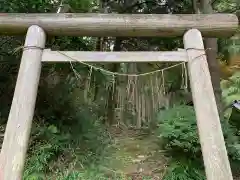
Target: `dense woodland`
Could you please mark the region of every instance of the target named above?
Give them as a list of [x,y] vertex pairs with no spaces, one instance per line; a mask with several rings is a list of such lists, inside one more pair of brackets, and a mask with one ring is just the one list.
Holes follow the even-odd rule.
[[[144,76],[113,75],[111,72],[126,74],[137,74],[149,72],[168,67],[174,65],[170,63],[124,63],[106,64],[102,63],[86,65],[79,63],[49,63],[43,64],[35,113],[24,173],[24,180],[73,180],[128,179],[197,180],[206,180],[197,130],[195,114],[191,98],[191,91],[186,73],[187,69],[184,64]],[[0,12],[17,13],[58,13],[68,12],[85,13],[111,13],[180,14],[224,12],[235,13],[240,9],[240,2],[236,0],[117,0],[67,0],[63,1],[53,0],[1,0]],[[229,105],[235,100],[240,100],[240,34],[237,33],[233,38],[205,38],[204,41],[214,90],[217,104],[221,118],[222,127],[233,174],[236,179],[240,179],[240,141],[239,137],[240,125],[240,113]],[[182,37],[168,38],[100,37],[48,37],[46,48],[57,50],[94,51],[156,51],[175,50],[183,47]],[[3,138],[12,99],[22,52],[21,47],[24,42],[24,36],[0,36],[0,121],[1,133]],[[64,7],[59,9],[61,2]]]

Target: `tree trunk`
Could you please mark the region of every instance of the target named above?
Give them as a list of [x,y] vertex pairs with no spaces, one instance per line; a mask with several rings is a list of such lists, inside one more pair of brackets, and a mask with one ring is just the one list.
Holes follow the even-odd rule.
[[[211,77],[212,84],[214,91],[214,93],[218,110],[218,111],[221,116],[222,112],[222,107],[221,94],[222,92],[220,86],[220,65],[218,60],[217,59],[217,50],[218,52],[217,38],[205,38],[204,41],[207,57],[208,65]],[[212,5],[211,4],[211,0],[193,0],[194,7],[195,13],[201,13],[206,14],[213,13]]]
[[210,73],[215,97],[219,114],[223,113],[222,112],[222,100],[221,95],[222,93],[220,85],[220,64],[218,60],[217,59],[217,47],[218,47],[216,38],[208,38],[204,40],[205,46],[206,49],[212,49],[206,51],[208,64]]
[[[104,43],[106,39],[105,37],[98,37],[96,43],[96,45],[95,50],[98,51],[104,51]],[[107,11],[107,7],[106,3],[105,3],[101,0],[99,0],[99,6],[100,10],[99,8],[100,13],[108,13]],[[94,94],[93,101],[96,101],[98,96],[99,88],[99,86],[95,78],[94,84],[95,82]]]
[[[117,81],[118,81],[117,77],[113,77],[114,79],[114,83],[110,86],[108,98],[108,104],[107,102],[108,107],[107,112],[107,120],[109,124],[110,125],[114,123],[115,115],[115,108],[117,100],[117,93],[116,89],[117,85]],[[113,51],[119,51],[121,50],[121,46],[122,40],[121,38],[116,38],[116,39]],[[119,68],[119,64],[115,63],[113,63],[110,68],[110,71],[115,72],[117,72]]]

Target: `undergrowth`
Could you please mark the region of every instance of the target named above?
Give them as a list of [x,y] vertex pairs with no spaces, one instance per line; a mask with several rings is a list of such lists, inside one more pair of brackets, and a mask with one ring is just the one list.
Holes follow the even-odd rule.
[[[70,180],[79,179],[80,176],[86,176],[87,169],[94,165],[94,166],[98,166],[99,163],[103,161],[103,158],[107,150],[107,145],[111,143],[107,133],[101,126],[102,125],[96,123],[91,126],[93,127],[86,127],[90,129],[84,134],[79,133],[79,136],[74,136],[77,134],[71,134],[71,131],[67,132],[60,129],[53,125],[39,125],[33,128],[29,151],[24,174],[24,180],[39,180],[52,179],[52,177],[56,177],[53,179],[65,180],[69,179]],[[91,177],[91,174],[88,176]]]
[[[32,132],[24,174],[24,180],[99,180],[105,180],[109,179],[122,180],[128,179],[120,174],[112,175],[108,178],[102,167],[106,162],[106,157],[110,156],[112,148],[111,138],[106,128],[101,122],[101,106],[93,103],[91,105],[87,104],[71,104],[68,102],[76,102],[72,95],[68,85],[65,84],[66,90],[59,94],[55,94],[49,97],[49,89],[46,95],[47,99],[41,98],[41,108],[36,110],[38,111]],[[157,119],[158,127],[156,133],[162,146],[158,149],[165,149],[172,160],[169,165],[163,180],[206,180],[204,171],[196,121],[195,112],[193,107],[184,105],[176,105],[173,108],[159,112]],[[238,171],[240,156],[240,147],[239,138],[236,133],[239,129],[234,128],[227,120],[222,120],[221,122],[227,149],[233,172]],[[235,96],[236,92],[229,91]],[[53,89],[52,92],[60,92]],[[42,104],[48,104],[47,108]],[[64,89],[60,87],[55,88]]]
[[[101,117],[97,112],[102,108],[94,103],[90,104],[82,102],[80,104],[79,97],[81,100],[81,94],[74,95],[73,92],[79,90],[69,85],[73,83],[66,81],[51,89],[40,89],[40,97],[37,103],[36,115],[31,134],[24,174],[24,180],[78,180],[80,179],[85,180],[87,176],[91,179],[97,179],[93,176],[102,176],[100,172],[98,166],[104,162],[104,157],[106,157],[111,146],[111,138],[107,130],[102,123]],[[55,89],[62,89],[58,91]]]
[[[157,134],[160,139],[161,144],[168,152],[168,153],[175,161],[169,166],[167,175],[165,176],[164,180],[204,180],[205,178],[202,159],[201,150],[198,134],[196,120],[194,109],[193,107],[184,105],[180,105],[172,108],[168,110],[161,111],[158,115],[158,119],[159,127],[157,131]],[[236,129],[229,124],[227,120],[222,120],[221,122],[229,157],[232,165],[232,169],[234,170],[234,163],[239,165],[240,157],[240,149],[239,138],[235,135]]]
[[205,180],[204,172],[202,168],[200,170],[199,167],[200,165],[193,161],[189,160],[180,160],[182,161],[175,160],[177,161],[172,161],[172,162],[168,168],[168,169],[164,177],[164,180]]
[[239,110],[235,109],[237,108],[232,108],[231,105],[234,101],[239,100],[240,100],[240,72],[235,72],[230,78],[226,80],[222,80],[221,83],[222,92],[224,105],[227,107],[229,107],[225,112],[225,116],[229,121],[229,123],[236,127],[238,131],[238,135],[240,131],[240,120],[239,122],[240,115]]
[[222,94],[224,102],[227,105],[231,104],[235,100],[240,100],[240,72],[235,72],[230,78],[226,80],[222,80],[221,82]]

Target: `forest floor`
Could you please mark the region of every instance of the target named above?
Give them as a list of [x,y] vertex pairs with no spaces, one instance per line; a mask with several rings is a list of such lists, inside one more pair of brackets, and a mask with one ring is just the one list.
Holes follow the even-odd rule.
[[[109,131],[113,142],[107,150],[108,151],[106,155],[103,162],[99,165],[93,165],[93,169],[98,168],[102,175],[95,177],[99,175],[92,175],[91,177],[87,175],[79,179],[85,180],[89,180],[94,176],[95,180],[105,179],[114,180],[129,180],[127,179],[136,180],[161,180],[165,173],[168,160],[164,155],[164,151],[160,151],[159,144],[159,140],[155,135],[137,130],[122,129],[117,127],[111,127]],[[64,171],[66,163],[62,164],[57,161],[54,163],[58,169]],[[51,179],[62,179],[58,177],[58,173],[54,174],[56,173],[47,175]],[[78,180],[78,177],[73,177],[69,178],[61,178],[63,179],[74,180]],[[91,174],[93,170],[89,169]]]
[[107,166],[105,169],[106,174],[112,177],[120,174],[133,180],[149,179],[154,180],[160,180],[164,176],[168,162],[168,159],[164,155],[164,151],[159,150],[159,140],[156,136],[149,133],[145,133],[138,130],[131,130],[116,128],[112,128],[110,131],[112,136],[114,139],[114,151],[107,161]]
[[[58,172],[49,174],[47,180],[162,180],[166,172],[167,167],[169,164],[170,159],[167,158],[166,154],[160,147],[160,139],[155,135],[157,134],[152,134],[143,130],[133,130],[125,129],[117,127],[112,127],[108,129],[113,143],[106,149],[107,153],[105,154],[103,162],[99,164],[93,164],[92,168],[88,168],[84,169],[80,168],[66,169],[67,162],[63,163],[55,162],[56,166],[59,171],[70,171],[74,169],[81,173],[77,175],[61,177],[60,178]],[[234,178],[234,180],[239,180],[240,176]],[[26,180],[33,179],[31,178],[26,178]]]

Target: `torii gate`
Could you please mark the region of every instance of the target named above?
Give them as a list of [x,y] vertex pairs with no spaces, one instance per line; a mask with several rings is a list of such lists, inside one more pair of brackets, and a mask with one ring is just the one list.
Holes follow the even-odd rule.
[[49,50],[45,50],[46,33],[52,35],[89,36],[133,36],[146,37],[163,36],[167,37],[174,36],[183,36],[185,49],[180,51],[165,52],[73,52],[75,51],[63,52],[70,56],[85,62],[153,62],[175,62],[184,61],[188,62],[189,75],[199,134],[207,180],[233,180],[228,158],[216,104],[206,57],[202,37],[202,35],[208,37],[228,37],[233,35],[236,31],[239,25],[239,21],[236,15],[232,14],[189,14],[187,15],[151,14],[46,14],[0,14],[0,34],[22,34],[27,33],[15,90],[4,138],[0,158],[0,180],[21,180],[23,171],[33,117],[42,62],[65,62],[70,61],[54,51]]

